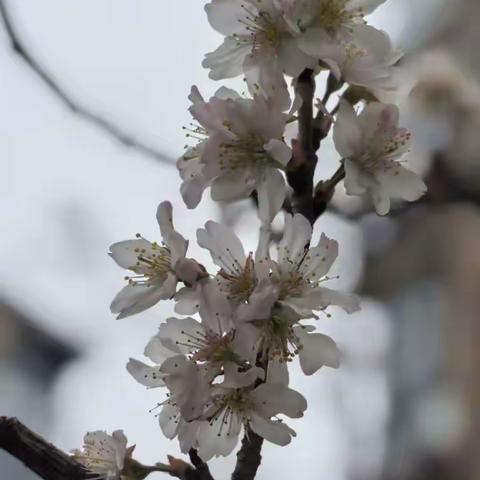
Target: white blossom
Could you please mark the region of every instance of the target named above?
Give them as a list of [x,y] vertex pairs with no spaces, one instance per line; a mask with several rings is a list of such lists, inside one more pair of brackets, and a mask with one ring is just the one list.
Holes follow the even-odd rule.
[[395,105],[386,105],[379,103],[371,103],[364,107],[361,113],[357,116],[352,106],[343,100],[336,120],[334,131],[334,138],[336,149],[343,158],[346,173],[345,182],[345,188],[348,195],[368,195],[374,203],[378,215],[386,215],[390,209],[390,199],[395,198],[414,202],[426,192],[426,186],[418,175],[404,167],[399,160],[409,149],[411,134],[405,128],[399,128],[399,111]]
[[243,98],[231,90],[222,87],[207,103],[200,95],[197,89],[193,86],[190,98],[193,102],[190,111],[197,122],[187,135],[198,140],[199,144],[196,148],[188,150],[183,159],[176,162],[184,179],[181,191],[188,208],[194,208],[200,200],[204,189],[210,186],[212,198],[217,201],[233,201],[246,198],[257,189],[263,218],[279,211],[285,197],[286,186],[282,173],[291,157],[291,150],[284,141],[283,134],[289,115],[284,112],[274,100],[258,97],[251,99]]
[[111,305],[111,312],[118,314],[117,318],[123,318],[146,310],[161,300],[168,299],[175,296],[177,281],[192,281],[199,273],[199,266],[193,261],[185,261],[185,255],[187,250],[188,242],[174,229],[172,221],[172,205],[168,202],[162,202],[157,209],[157,218],[163,240],[161,244],[149,241],[138,234],[136,239],[123,241],[111,245],[109,254],[120,267],[133,271],[134,275],[125,277],[128,283],[116,296]]
[[322,234],[319,243],[314,247],[310,246],[312,231],[310,223],[304,216],[299,214],[292,215],[286,214],[285,220],[284,234],[278,248],[277,260],[270,262],[272,273],[272,282],[278,287],[278,300],[280,304],[290,307],[302,317],[307,318],[314,316],[315,311],[324,310],[331,305],[339,306],[349,313],[353,313],[359,309],[359,300],[357,296],[330,289],[323,286],[325,282],[331,279],[327,275],[338,254],[338,243]]
[[83,450],[74,450],[72,453],[74,459],[83,465],[93,473],[97,474],[97,479],[114,480],[120,480],[127,479],[122,474],[126,459],[131,457],[134,447],[127,448],[127,439],[122,430],[116,430],[110,435],[103,431],[88,432],[84,437],[84,443]]
[[313,68],[317,61],[304,53],[297,46],[295,38],[299,33],[297,27],[287,22],[281,9],[277,8],[277,0],[214,0],[205,6],[209,21],[213,28],[226,37],[222,45],[215,51],[206,55],[203,66],[210,69],[210,77],[215,80],[234,77],[244,73],[252,95],[258,93],[278,100],[284,109],[288,109],[289,97],[283,73],[296,78],[306,67]]
[[237,337],[232,322],[214,312],[214,304],[208,312],[201,310],[202,323],[190,317],[184,318],[170,318],[160,325],[158,334],[149,341],[144,353],[155,364],[151,366],[131,358],[127,365],[127,370],[138,382],[149,388],[168,386],[171,396],[169,400],[173,400],[185,419],[191,420],[197,417],[202,411],[208,391],[208,384],[218,376],[223,376],[222,385],[232,388],[247,387],[263,376],[263,370],[254,366],[245,370],[246,363],[251,357],[252,347],[249,343],[242,341],[242,336]]
[[233,389],[222,387],[213,387],[211,395],[211,400],[204,415],[207,421],[200,424],[198,435],[198,453],[205,462],[214,456],[227,456],[235,448],[242,428],[249,428],[258,435],[273,443],[283,446],[289,443],[295,432],[282,421],[277,419],[277,415],[283,414],[293,418],[300,418],[307,407],[306,400],[302,395],[282,384],[266,382],[254,388]]

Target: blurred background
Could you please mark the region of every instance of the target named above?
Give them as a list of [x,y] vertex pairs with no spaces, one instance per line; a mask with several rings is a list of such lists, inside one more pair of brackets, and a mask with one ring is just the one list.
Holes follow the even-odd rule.
[[[129,356],[142,359],[143,348],[162,320],[172,314],[171,304],[163,304],[140,315],[117,322],[109,311],[109,303],[123,283],[123,272],[106,256],[109,244],[141,233],[152,240],[159,238],[154,214],[160,200],[172,200],[177,229],[192,240],[196,229],[211,218],[231,223],[252,250],[255,246],[256,216],[248,202],[220,208],[207,199],[192,213],[181,202],[175,159],[182,154],[185,141],[181,127],[189,122],[187,94],[194,83],[208,96],[218,87],[200,66],[203,55],[217,46],[221,38],[209,27],[203,11],[204,0],[100,0],[0,0],[0,52],[0,218],[3,231],[0,252],[0,415],[13,415],[66,451],[80,446],[86,430],[123,428],[142,462],[156,462],[178,452],[177,443],[163,438],[152,409],[162,392],[144,390],[124,369]],[[476,480],[480,479],[480,381],[480,321],[480,162],[480,58],[478,54],[480,3],[476,0],[389,0],[370,18],[373,24],[390,32],[396,44],[405,50],[399,99],[405,124],[414,132],[415,145],[408,159],[411,167],[425,176],[430,193],[415,205],[398,205],[387,219],[373,215],[368,206],[347,200],[339,187],[332,209],[317,222],[315,236],[322,231],[340,241],[340,256],[335,266],[339,288],[359,291],[365,299],[362,312],[351,317],[332,309],[332,319],[322,319],[319,328],[334,337],[345,354],[341,370],[325,370],[307,379],[294,369],[291,383],[310,401],[306,417],[291,424],[299,434],[289,447],[266,446],[258,479],[289,478],[301,473],[303,480]],[[37,478],[0,450],[0,479],[24,480]],[[332,175],[338,159],[329,139],[320,152],[319,177]],[[211,469],[218,478],[227,478],[235,459],[212,460]],[[209,264],[208,256],[192,244],[190,252]],[[227,84],[243,90],[241,79]]]

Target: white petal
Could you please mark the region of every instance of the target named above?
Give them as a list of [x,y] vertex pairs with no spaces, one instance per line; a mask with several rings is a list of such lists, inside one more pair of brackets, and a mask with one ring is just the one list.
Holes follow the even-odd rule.
[[290,147],[284,142],[280,140],[274,139],[270,139],[264,146],[264,148],[282,167],[286,167],[292,156],[292,151]]
[[165,375],[160,371],[160,366],[152,367],[145,364],[135,359],[131,358],[127,364],[127,370],[134,378],[136,380],[143,385],[149,388],[154,388],[164,386],[165,384],[163,379]]
[[338,306],[345,310],[348,313],[354,313],[360,309],[360,300],[358,296],[353,294],[338,291],[322,287],[317,287],[309,292],[305,297],[305,304],[311,305],[313,310],[319,310],[327,307],[331,305]]
[[362,179],[362,172],[359,167],[355,163],[348,159],[344,161],[345,174],[345,178],[344,182],[345,190],[348,195],[361,195],[365,194],[367,190]]
[[169,201],[165,201],[160,203],[157,209],[157,213],[156,215],[162,237],[166,240],[174,230],[173,223],[172,205]]
[[299,356],[301,368],[306,375],[311,375],[323,366],[338,368],[340,364],[340,353],[334,341],[328,336],[318,333],[304,333],[300,327],[294,329],[296,334],[299,338],[303,347],[300,351]]
[[267,383],[272,384],[280,384],[288,387],[289,381],[289,376],[288,367],[286,363],[274,359],[269,361],[268,365],[267,378]]
[[302,215],[296,213],[293,217],[287,213],[285,216],[285,221],[284,234],[278,248],[278,262],[283,266],[292,268],[296,268],[296,264],[303,258],[306,249],[309,245],[312,233],[312,228],[310,222]]
[[209,386],[199,367],[194,363],[189,361],[183,356],[178,356],[167,359],[161,366],[161,371],[167,374],[164,379],[165,383],[171,392],[172,398],[179,407],[183,418],[188,421],[199,417],[203,411],[204,407],[209,395]]
[[361,129],[353,107],[346,101],[343,100],[341,102],[339,111],[337,115],[334,127],[333,136],[335,146],[338,152],[343,158],[347,158],[353,155],[363,147],[363,137]]
[[272,308],[278,297],[278,292],[276,287],[269,279],[260,281],[250,296],[248,304],[241,304],[237,310],[237,322],[248,322],[258,320],[266,319],[270,318]]
[[178,407],[167,401],[163,406],[158,417],[159,423],[163,434],[169,439],[173,439],[177,434],[179,425],[180,413]]
[[344,54],[343,50],[337,41],[333,40],[331,36],[322,28],[309,28],[302,36],[297,39],[297,43],[300,49],[308,55],[325,61],[328,60],[334,61],[337,63],[343,61]]
[[251,413],[249,425],[256,434],[273,443],[280,446],[284,446],[290,443],[292,436],[295,436],[295,432],[282,422],[278,421],[268,420],[255,413]]
[[214,201],[225,202],[230,202],[248,198],[257,185],[257,180],[255,173],[252,169],[246,168],[235,174],[224,175],[214,179],[211,185],[211,197]]
[[264,417],[269,418],[278,414],[282,413],[292,418],[301,418],[307,407],[307,403],[304,397],[296,391],[280,384],[270,384],[266,383],[261,385],[251,392],[251,396],[255,404],[255,410]]
[[144,355],[157,365],[161,365],[166,359],[179,352],[173,352],[165,347],[161,342],[158,334],[151,338],[144,350]]
[[239,100],[243,98],[235,91],[235,90],[222,86],[215,92],[214,96],[220,99],[225,100],[229,99],[232,100]]
[[171,317],[160,325],[158,336],[163,346],[169,350],[178,354],[186,354],[198,349],[193,345],[198,345],[198,339],[204,339],[205,331],[202,325],[197,321],[191,317],[181,318],[183,319]]
[[115,451],[115,456],[117,468],[120,470],[123,469],[126,454],[127,446],[127,438],[122,430],[115,430],[112,434],[112,440],[111,444]]
[[338,255],[338,242],[329,238],[324,234],[322,233],[319,243],[316,247],[310,248],[305,261],[302,265],[301,270],[304,276],[308,276],[313,280],[319,280],[327,274]]
[[278,106],[280,111],[284,111],[288,110],[291,102],[288,89],[282,69],[274,49],[264,45],[254,50],[246,56],[243,65],[243,70],[250,93],[254,96],[260,96],[271,100]]
[[250,52],[252,47],[250,44],[240,43],[234,37],[227,37],[221,45],[214,51],[205,55],[202,65],[205,68],[210,69],[209,77],[214,80],[218,80],[228,78],[232,78],[242,74],[244,61],[247,56]]
[[155,252],[152,249],[152,244],[148,241],[144,239],[136,239],[134,240],[128,240],[115,243],[111,245],[109,254],[117,264],[123,268],[131,270],[139,270],[136,264],[138,260],[138,250],[144,250],[148,256]]
[[264,370],[258,367],[253,367],[248,370],[243,372],[239,371],[240,367],[236,364],[232,362],[227,362],[224,366],[224,380],[221,385],[221,386],[225,388],[242,388],[247,387],[253,384],[259,378],[263,380],[265,375]]
[[296,38],[285,37],[282,42],[278,45],[277,52],[279,63],[285,73],[294,78],[298,77],[301,73],[301,72],[307,68],[314,69],[318,63],[318,59],[308,55],[301,50],[298,46]]
[[169,238],[164,238],[165,242],[168,246],[170,250],[171,254],[171,266],[174,267],[178,260],[184,257],[186,253],[188,246],[188,241],[184,239],[182,235],[175,231],[170,233]]
[[[244,5],[244,0],[213,0],[204,6],[207,14],[210,25],[221,34],[227,36],[235,34],[240,35],[248,35],[249,31],[246,22],[248,14]],[[255,7],[251,6],[251,10],[255,13]]]
[[209,182],[204,176],[200,174],[195,175],[185,179],[182,183],[180,188],[180,192],[185,203],[188,209],[192,209],[196,208],[202,199],[203,193],[208,186]]
[[199,304],[199,312],[202,324],[206,330],[219,335],[229,332],[233,328],[232,307],[226,296],[221,291],[216,281],[208,278],[207,281],[199,282],[200,287]]
[[205,225],[205,229],[197,229],[197,241],[200,246],[207,249],[210,253],[215,264],[229,273],[235,274],[239,269],[244,267],[246,260],[246,256],[241,242],[232,230],[221,224],[209,220]]
[[175,293],[176,277],[170,273],[166,280],[163,284],[150,286],[135,284],[125,286],[115,297],[110,307],[112,312],[118,314],[117,319],[124,318],[134,314],[139,313],[151,307],[163,299],[170,299]]
[[192,103],[193,104],[201,102],[204,102],[204,99],[199,90],[197,86],[194,85],[191,87],[191,91],[189,96],[188,97],[188,98]]
[[192,315],[198,312],[199,304],[199,290],[201,287],[197,284],[195,288],[185,287],[181,289],[176,293],[175,298],[176,303],[175,306],[175,313],[183,315]]
[[242,426],[237,415],[231,413],[225,421],[221,412],[212,422],[202,422],[199,428],[198,437],[199,445],[198,454],[205,462],[216,456],[228,456],[234,449],[238,441],[238,437]]
[[390,210],[391,203],[389,194],[381,185],[377,188],[371,188],[369,192],[373,202],[377,214],[383,216],[387,214]]
[[178,431],[178,438],[180,446],[181,451],[185,454],[189,452],[191,448],[198,449],[198,432],[201,422],[197,421],[190,422],[180,421]]
[[417,200],[426,193],[427,188],[420,176],[398,164],[392,172],[377,174],[376,177],[391,198],[398,198],[412,202]]
[[283,175],[279,170],[273,169],[267,169],[264,174],[260,183],[257,188],[258,200],[258,214],[261,221],[266,224],[269,225],[273,220],[282,207],[286,196],[286,184]]
[[256,362],[258,341],[260,337],[260,332],[258,328],[248,323],[242,323],[236,327],[233,343],[234,352],[243,360],[248,360],[253,364]]

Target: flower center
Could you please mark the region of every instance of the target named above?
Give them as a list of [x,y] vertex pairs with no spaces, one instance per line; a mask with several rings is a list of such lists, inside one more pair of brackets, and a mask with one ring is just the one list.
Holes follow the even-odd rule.
[[234,173],[238,170],[244,169],[248,167],[254,167],[258,169],[263,169],[277,164],[275,161],[263,147],[264,143],[262,139],[257,138],[253,135],[222,143],[219,147],[220,151],[219,156],[220,157],[219,164],[220,170],[226,173]]
[[207,361],[217,363],[223,363],[229,361],[235,361],[237,357],[232,347],[232,333],[227,334],[222,336],[218,335],[207,335],[205,346],[199,349],[192,357],[192,361]]
[[237,36],[235,37],[239,43],[252,43],[252,50],[259,46],[267,43],[271,44],[275,44],[279,38],[280,32],[276,24],[269,13],[264,11],[254,11],[252,7],[248,7],[245,5],[241,5],[246,14],[244,18],[238,21],[246,27],[246,30],[250,33],[251,38],[250,42]]
[[244,268],[237,261],[233,266],[234,268],[232,273],[227,272],[222,268],[218,273],[216,279],[221,292],[224,292],[229,300],[240,303],[248,301],[248,300],[256,285],[256,278],[254,270],[254,262],[252,258],[252,253],[247,258]]
[[[138,275],[124,277],[131,285],[146,285],[148,286],[153,283],[160,283],[164,281],[171,270],[171,254],[169,249],[165,246],[160,246],[155,242],[153,242],[149,252],[144,248],[137,248],[133,251],[137,254],[137,259],[136,264],[128,268]],[[137,238],[142,238],[138,233]]]
[[271,359],[277,359],[281,362],[290,362],[300,351],[303,347],[298,336],[294,332],[291,321],[283,316],[274,314],[267,322],[262,322],[263,331],[262,334],[262,348],[264,355]]
[[321,27],[327,30],[331,34],[335,34],[338,29],[343,26],[349,26],[356,22],[359,19],[363,19],[363,13],[361,9],[350,11],[346,7],[348,0],[326,0],[318,4],[314,17],[313,24]]
[[364,171],[371,174],[378,173],[379,168],[386,172],[391,173],[392,170],[398,170],[398,162],[394,161],[394,158],[402,154],[409,142],[411,137],[411,133],[407,131],[402,132],[398,132],[394,135],[390,135],[385,132],[377,131],[377,134],[372,137],[368,142],[364,153],[359,157],[357,161]]
[[279,300],[283,300],[287,297],[295,297],[301,295],[303,286],[307,284],[308,282],[300,272],[296,271],[289,272],[281,279],[279,287]]

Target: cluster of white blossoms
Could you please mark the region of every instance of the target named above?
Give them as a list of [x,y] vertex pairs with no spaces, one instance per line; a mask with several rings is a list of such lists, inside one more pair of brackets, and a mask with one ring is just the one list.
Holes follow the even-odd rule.
[[[288,444],[295,433],[279,416],[302,417],[307,405],[304,396],[288,387],[287,363],[298,357],[302,370],[309,376],[324,366],[338,367],[341,356],[332,338],[315,331],[315,327],[305,321],[318,317],[315,312],[324,312],[330,306],[338,306],[351,313],[359,309],[359,300],[356,296],[327,288],[328,273],[338,254],[338,244],[323,234],[317,246],[310,246],[312,227],[302,214],[286,215],[284,236],[278,247],[276,259],[246,253],[239,238],[224,225],[211,221],[197,231],[197,243],[208,251],[219,270],[211,275],[194,260],[185,258],[186,245],[173,254],[171,238],[184,238],[174,230],[162,228],[163,216],[159,214],[159,220],[162,232],[168,232],[161,245],[148,242],[144,238],[125,241],[112,245],[110,255],[119,265],[138,274],[126,277],[128,284],[113,301],[112,309],[122,317],[145,310],[162,299],[166,290],[176,302],[175,311],[187,315],[198,315],[198,320],[192,317],[170,318],[161,323],[158,333],[150,340],[144,352],[152,363],[146,364],[133,358],[128,362],[127,369],[136,380],[148,388],[165,388],[165,400],[158,405],[160,426],[168,438],[178,437],[182,451],[187,452],[193,447],[204,461],[219,455],[228,455],[236,445],[241,429],[247,429],[278,445]],[[171,212],[168,202],[159,206],[161,212]],[[184,287],[176,286],[180,280]]]
[[[288,364],[297,359],[304,374],[312,375],[322,367],[338,368],[341,356],[333,339],[316,330],[320,314],[330,316],[329,307],[339,307],[349,314],[359,310],[359,297],[329,288],[330,272],[338,254],[338,242],[322,234],[317,244],[312,244],[313,223],[316,219],[302,211],[294,197],[299,187],[289,179],[299,150],[308,148],[298,141],[289,145],[285,138],[285,126],[298,124],[304,137],[306,127],[301,122],[305,96],[291,100],[287,80],[291,76],[296,87],[303,73],[313,79],[321,71],[329,70],[325,103],[335,91],[340,97],[337,107],[330,112],[319,100],[317,117],[309,120],[311,125],[326,117],[339,155],[339,171],[329,180],[318,184],[332,188],[343,179],[347,195],[366,196],[381,216],[389,212],[391,199],[414,201],[426,191],[421,179],[403,166],[401,158],[409,149],[411,133],[400,127],[398,107],[370,100],[380,91],[394,89],[395,64],[400,57],[385,33],[366,24],[365,17],[385,0],[213,0],[205,6],[210,24],[226,38],[221,46],[205,58],[203,65],[210,70],[210,77],[217,80],[244,75],[251,98],[222,87],[207,101],[194,86],[190,94],[192,122],[187,134],[195,142],[177,162],[182,182],[180,192],[188,208],[194,209],[208,188],[214,201],[231,202],[252,197],[257,205],[259,220],[259,242],[255,253],[246,251],[240,239],[228,227],[210,220],[197,231],[197,244],[208,251],[217,270],[211,271],[187,255],[188,241],[173,227],[171,203],[164,201],[156,210],[162,240],[154,243],[140,236],[111,245],[109,254],[119,266],[129,271],[126,285],[113,300],[111,310],[121,319],[141,312],[164,300],[174,300],[177,317],[165,319],[144,350],[148,363],[131,358],[126,369],[142,386],[159,389],[158,418],[164,436],[178,439],[182,452],[196,451],[203,461],[230,454],[237,444],[240,433],[255,434],[278,445],[287,445],[295,434],[285,419],[302,417],[308,405],[304,397],[289,387]],[[139,478],[123,465],[131,453],[121,432],[114,432],[112,437],[97,431],[85,436],[85,452],[74,455],[105,478]],[[271,223],[282,209],[286,210],[283,237],[272,252]],[[357,112],[348,86],[356,86],[358,92],[370,92]],[[326,193],[327,202],[334,190]]]

